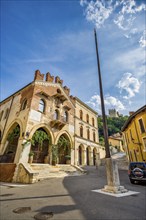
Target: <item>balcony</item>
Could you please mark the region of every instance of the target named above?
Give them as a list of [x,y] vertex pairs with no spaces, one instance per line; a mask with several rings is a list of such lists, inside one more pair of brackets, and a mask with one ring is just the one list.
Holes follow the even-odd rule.
[[50,122],[50,126],[53,128],[59,129],[59,130],[63,128],[67,123],[68,125],[68,123],[62,115],[60,118],[56,119],[52,117]]
[[63,102],[68,99],[62,94],[58,93],[52,96],[52,97],[56,99],[58,99],[62,102]]

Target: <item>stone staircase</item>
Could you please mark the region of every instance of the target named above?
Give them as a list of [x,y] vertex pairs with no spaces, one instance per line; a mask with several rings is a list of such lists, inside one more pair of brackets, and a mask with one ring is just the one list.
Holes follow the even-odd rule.
[[32,163],[34,164],[30,164],[30,166],[33,172],[37,172],[38,174],[37,178],[38,180],[39,181],[45,179],[57,177],[57,178],[62,177],[68,176],[71,175],[82,175],[80,174],[84,173],[79,167],[75,167],[71,165],[61,164],[55,165],[57,166],[52,166],[48,164],[36,164]]

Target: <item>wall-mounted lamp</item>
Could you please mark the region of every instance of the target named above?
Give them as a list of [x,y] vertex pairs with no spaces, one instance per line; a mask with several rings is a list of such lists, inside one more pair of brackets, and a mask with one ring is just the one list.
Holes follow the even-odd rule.
[[30,133],[30,132],[27,131],[25,135],[27,136],[25,137],[28,137]]

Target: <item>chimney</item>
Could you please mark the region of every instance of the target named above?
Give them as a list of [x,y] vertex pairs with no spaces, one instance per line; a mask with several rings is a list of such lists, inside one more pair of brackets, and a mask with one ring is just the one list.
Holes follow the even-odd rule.
[[41,74],[39,70],[36,70],[35,73],[34,81],[35,81],[39,80],[37,81],[42,80],[43,82],[44,78],[44,74]]
[[56,76],[55,79],[55,83],[58,83],[62,85],[63,84],[63,80],[61,80],[59,76]]
[[63,87],[66,94],[69,95],[70,93],[70,89],[66,86]]
[[129,116],[133,115],[134,113],[135,112],[131,111],[129,112]]
[[54,80],[54,76],[50,76],[52,75],[48,72],[46,75],[46,81],[49,82],[53,82]]

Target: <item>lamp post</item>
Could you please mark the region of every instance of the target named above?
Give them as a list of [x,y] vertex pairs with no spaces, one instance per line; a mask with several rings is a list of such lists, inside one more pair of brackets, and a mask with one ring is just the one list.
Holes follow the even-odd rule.
[[94,29],[95,42],[96,50],[97,61],[98,73],[99,81],[100,93],[101,105],[103,121],[104,140],[105,144],[105,148],[106,154],[105,159],[106,165],[107,183],[107,184],[102,190],[107,192],[114,193],[123,193],[128,191],[122,186],[120,186],[120,183],[118,169],[116,162],[112,160],[110,153],[109,145],[108,140],[108,130],[106,118],[105,111],[104,101],[102,85],[102,81],[100,67],[100,62],[99,58],[98,47],[97,38],[96,29]]

